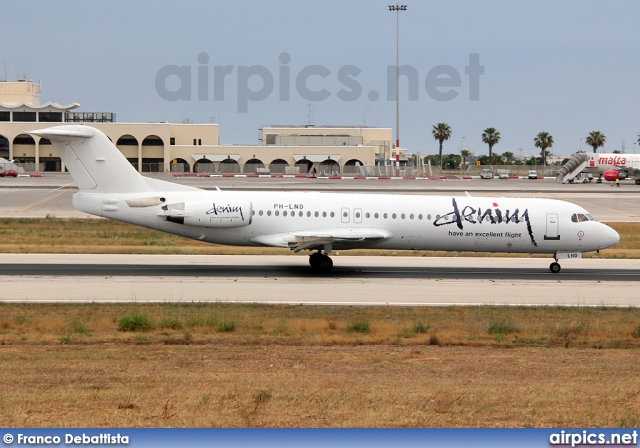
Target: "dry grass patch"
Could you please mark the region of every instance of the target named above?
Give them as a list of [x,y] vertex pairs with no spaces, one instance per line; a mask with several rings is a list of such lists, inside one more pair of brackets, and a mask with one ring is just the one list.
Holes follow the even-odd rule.
[[537,348],[516,350],[493,348],[452,347],[269,345],[242,346],[236,345],[138,345],[1,347],[0,368],[2,372],[0,422],[3,427],[85,427],[468,427],[472,426],[491,427],[615,427],[636,425],[640,420],[640,401],[638,397],[637,354],[633,351],[579,349],[575,350]]

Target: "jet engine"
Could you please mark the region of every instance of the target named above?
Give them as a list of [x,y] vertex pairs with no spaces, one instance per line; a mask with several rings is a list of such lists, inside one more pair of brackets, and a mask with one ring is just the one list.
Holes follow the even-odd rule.
[[168,221],[181,224],[200,227],[215,228],[233,228],[246,226],[251,224],[252,216],[252,204],[250,201],[236,200],[203,200],[201,201],[170,204],[162,206],[162,216]]
[[603,175],[606,181],[614,181],[618,179],[622,180],[627,178],[628,177],[628,173],[621,171],[611,169],[613,170],[608,170],[604,171]]

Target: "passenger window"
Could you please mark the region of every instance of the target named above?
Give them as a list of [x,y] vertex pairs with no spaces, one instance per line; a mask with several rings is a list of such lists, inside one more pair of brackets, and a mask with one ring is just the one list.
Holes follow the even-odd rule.
[[286,217],[287,215],[287,211],[283,211],[283,216]]
[[314,215],[316,218],[319,217],[319,213],[317,210]]
[[[358,212],[356,212],[356,218],[360,218],[360,213]],[[345,212],[345,218],[347,214]]]
[[271,211],[269,211],[271,210],[267,211],[267,216],[271,216]]
[[275,216],[279,216],[279,211],[276,211],[274,212]]
[[370,218],[370,214],[368,211],[365,216],[368,220]]
[[412,214],[410,214],[410,219],[413,220],[414,219],[414,215]]
[[396,219],[397,216],[394,212],[392,215],[392,219]]
[[[423,215],[421,214],[419,214],[418,217],[419,220],[422,220],[423,219]],[[430,217],[429,218],[430,220]]]
[[309,211],[307,211],[307,217],[310,217],[311,216],[311,212]]
[[[427,217],[427,218],[430,222],[431,218],[431,214],[428,214]],[[420,219],[422,219],[421,217]]]
[[383,216],[384,219],[387,219],[388,216],[387,213],[384,213]]
[[263,216],[263,212],[261,209],[259,212],[259,216]]
[[326,217],[327,215],[326,211],[325,213],[324,211],[322,214],[323,217]]
[[334,211],[333,213],[332,211],[330,214],[330,218],[331,216],[333,218],[335,215]]
[[379,218],[379,214],[377,213],[375,213],[374,216],[375,219],[378,219]]

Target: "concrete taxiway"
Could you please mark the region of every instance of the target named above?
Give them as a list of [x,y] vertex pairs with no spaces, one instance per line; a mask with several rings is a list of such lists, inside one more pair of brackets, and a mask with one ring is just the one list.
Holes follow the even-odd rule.
[[106,255],[40,255],[6,254],[0,262],[0,301],[49,302],[248,302],[287,304],[424,306],[435,305],[504,305],[637,306],[638,300],[635,296],[640,278],[640,260],[610,260],[588,259],[565,261],[561,274],[551,274],[548,270],[549,258],[440,258],[418,257],[334,257],[335,269],[331,274],[319,274],[309,270],[307,256],[210,256]]

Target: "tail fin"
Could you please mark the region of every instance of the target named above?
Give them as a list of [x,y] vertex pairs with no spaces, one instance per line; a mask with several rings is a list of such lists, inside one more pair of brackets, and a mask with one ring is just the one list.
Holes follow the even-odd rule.
[[79,125],[64,125],[28,132],[34,135],[49,139],[63,161],[80,190],[103,193],[148,192],[152,190],[142,177],[103,132],[91,127]]

